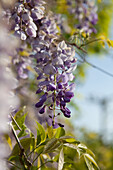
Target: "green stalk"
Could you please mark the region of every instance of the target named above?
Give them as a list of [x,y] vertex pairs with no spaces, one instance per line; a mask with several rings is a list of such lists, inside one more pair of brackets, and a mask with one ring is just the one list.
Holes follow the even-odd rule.
[[[53,114],[54,112],[53,122],[54,124],[55,113],[56,101],[56,90],[54,90],[54,101]],[[56,73],[54,76],[55,85],[56,87]]]

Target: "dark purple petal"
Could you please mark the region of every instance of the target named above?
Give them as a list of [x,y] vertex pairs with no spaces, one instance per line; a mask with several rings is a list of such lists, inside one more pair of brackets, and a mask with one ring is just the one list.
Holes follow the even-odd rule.
[[56,88],[55,84],[51,84],[53,83],[49,84],[49,90],[54,91]]
[[57,124],[61,127],[64,127],[64,125],[60,123]]
[[58,89],[62,89],[63,87],[61,83],[58,84]]
[[69,98],[65,96],[64,99],[64,100],[66,103],[70,102],[70,98]]
[[45,94],[42,96],[41,95],[40,101],[42,101],[44,103],[47,99],[47,93]]
[[67,107],[65,108],[61,107],[61,111],[62,111],[65,117],[70,118],[71,116],[71,112]]
[[42,92],[41,88],[40,90],[39,88],[36,92],[36,94],[38,94]]
[[65,117],[70,118],[71,116],[69,113],[65,112],[64,115]]
[[74,93],[70,91],[66,91],[68,92],[65,92],[66,97],[68,97],[72,98],[74,95]]
[[61,101],[60,104],[60,106],[64,106],[62,107],[66,106],[66,105],[65,101]]
[[62,91],[61,90],[58,94],[58,96],[62,96],[60,97],[64,96],[64,92]]
[[47,106],[43,106],[40,110],[39,113],[42,114],[45,112],[45,107]]
[[43,101],[39,101],[39,102],[35,104],[35,107],[39,108],[39,107],[43,106],[44,101],[43,103]]

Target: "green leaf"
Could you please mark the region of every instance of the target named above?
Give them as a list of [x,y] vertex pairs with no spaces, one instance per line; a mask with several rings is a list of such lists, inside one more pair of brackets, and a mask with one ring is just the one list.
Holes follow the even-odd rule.
[[[25,120],[26,117],[28,113],[23,114],[25,113],[24,112],[25,108],[24,108],[20,110],[15,114],[14,118],[17,123],[20,127],[20,128],[24,128],[23,127]],[[18,128],[14,122],[12,123],[13,125],[15,130],[18,130]]]
[[53,129],[52,127],[48,126],[47,129],[48,133],[48,137],[51,139],[52,138],[54,134]]
[[44,148],[44,145],[39,146],[36,150],[36,151],[38,154],[39,155],[43,152]]
[[46,144],[44,148],[44,152],[42,153],[47,153],[51,152],[60,146],[62,144],[57,140],[59,139],[53,138],[49,140],[47,144]]
[[31,140],[30,147],[30,151],[32,151],[35,147],[35,138],[33,134],[31,132],[30,134]]
[[96,162],[92,156],[87,153],[85,153],[84,156],[85,158],[89,159],[90,163],[91,161],[99,170],[99,168]]
[[111,40],[107,39],[106,41],[109,47],[113,47],[113,40]]
[[89,170],[94,170],[94,168],[92,164],[87,157],[84,156],[85,161],[87,166]]
[[46,138],[45,130],[44,129],[40,123],[36,122],[38,126],[38,129],[40,133],[41,138],[41,142],[44,142]]
[[82,143],[78,144],[78,146],[79,148],[87,150],[87,147],[83,144]]
[[72,144],[68,143],[66,143],[63,145],[77,150],[78,149],[77,145]]
[[65,135],[65,130],[61,127],[59,127],[56,132],[56,133],[55,137],[57,138],[61,138],[60,137]]
[[59,154],[55,156],[55,158],[54,156],[52,160],[55,162],[58,162],[59,158]]
[[23,129],[19,132],[18,137],[18,138],[28,135],[28,133],[24,130],[26,130],[26,126],[24,124],[22,128]]
[[36,145],[40,144],[41,140],[41,137],[40,132],[37,128],[37,138]]
[[58,165],[58,170],[62,170],[63,168],[64,162],[64,158],[63,147],[60,152]]
[[60,140],[65,140],[65,141],[70,143],[73,142],[79,142],[75,140],[74,137],[70,136],[63,136],[58,139]]
[[[20,141],[20,142],[26,152],[30,147],[30,144],[32,139],[30,138],[25,138],[21,140]],[[18,145],[19,144],[16,144],[13,149],[11,154],[12,156],[19,155],[20,151],[20,149]]]
[[4,136],[11,150],[12,150],[12,144],[11,139],[8,134],[5,134]]

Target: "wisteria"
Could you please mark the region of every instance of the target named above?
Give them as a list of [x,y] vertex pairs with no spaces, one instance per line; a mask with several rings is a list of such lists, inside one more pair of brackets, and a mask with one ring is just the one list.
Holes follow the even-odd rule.
[[[57,28],[58,26],[62,29],[61,25],[62,25],[61,21],[59,24],[58,15],[54,15],[50,10],[46,15],[46,2],[42,0],[34,0],[36,1],[30,0],[23,1],[19,0],[14,6],[10,12],[9,10],[5,13],[3,13],[4,19],[7,16],[8,23],[12,22],[11,30],[14,30],[14,36],[20,36],[21,41],[28,41],[26,46],[22,42],[22,46],[18,48],[13,56],[12,61],[17,73],[17,77],[23,79],[28,78],[29,74],[28,68],[32,63],[34,59],[36,62],[35,66],[35,70],[38,75],[37,79],[38,83],[38,88],[36,94],[41,95],[40,100],[34,105],[38,108],[40,115],[46,112],[47,108],[52,111],[53,111],[51,115],[47,115],[52,119],[52,124],[54,127],[56,117],[62,113],[65,117],[70,118],[71,116],[71,111],[67,107],[67,103],[69,103],[74,95],[74,90],[75,86],[73,82],[74,79],[73,72],[76,68],[76,61],[75,50],[73,46],[69,45],[63,40],[59,40],[59,32]],[[67,1],[67,5],[71,8],[73,14],[75,14],[75,18],[79,20],[79,25],[75,25],[80,29],[82,29],[87,33],[95,32],[96,31],[93,26],[96,24],[98,18],[95,9],[92,4],[88,1],[81,1],[74,4]],[[22,56],[22,52],[27,50],[27,46],[30,45],[30,49],[26,56],[26,55]],[[28,58],[28,54],[30,54]]]
[[18,49],[12,59],[13,64],[18,74],[18,78],[24,79],[28,78],[28,71],[27,67],[31,64],[32,60],[35,59],[37,64],[36,63],[35,69],[38,75],[37,79],[39,83],[38,84],[38,89],[36,92],[36,94],[42,93],[40,99],[36,104],[36,108],[39,108],[39,113],[42,114],[45,112],[47,107],[53,111],[52,115],[48,115],[52,120],[53,127],[55,123],[55,117],[61,114],[56,114],[56,110],[58,110],[67,118],[71,117],[71,111],[67,108],[66,104],[70,102],[71,99],[74,95],[73,91],[74,89],[74,83],[70,83],[73,81],[74,77],[72,73],[76,68],[75,49],[72,47],[66,44],[64,40],[58,43],[58,34],[57,25],[55,21],[55,16],[50,12],[45,17],[45,2],[40,0],[41,1],[20,1],[16,3],[14,8],[11,12],[9,20],[12,20],[13,26],[12,28],[15,30],[15,35],[19,35],[21,40],[26,40],[31,46],[31,54],[29,58],[21,55],[23,53],[21,52],[28,48],[23,46]]
[[20,36],[21,40],[26,40],[27,36],[32,37],[36,37],[37,35],[38,26],[36,24],[37,21],[43,18],[45,9],[45,7],[41,5],[45,4],[45,2],[40,0],[40,1],[27,0],[27,1],[20,0],[20,1],[16,3],[12,14],[12,19],[13,17],[15,21],[14,23],[14,27],[13,25],[16,34]]
[[[76,87],[75,83],[76,79],[77,57],[80,52],[86,54],[85,43],[92,34],[90,33],[96,33],[95,26],[98,20],[97,9],[93,2],[81,0],[74,1],[65,0],[61,1],[57,0],[52,1],[46,0],[1,0],[0,3],[0,78],[0,108],[1,112],[0,123],[0,134],[2,134],[4,140],[0,139],[1,146],[0,147],[1,151],[0,158],[0,168],[5,169],[9,168],[10,169],[41,169],[42,165],[45,169],[45,164],[48,163],[47,167],[54,169],[57,169],[57,163],[58,165],[58,169],[62,170],[65,165],[68,170],[70,165],[66,165],[65,150],[69,147],[75,149],[81,155],[83,156],[87,164],[86,156],[90,151],[86,149],[88,148],[83,146],[85,152],[82,153],[82,145],[79,146],[80,142],[76,141],[74,137],[69,136],[65,136],[65,129],[68,125],[64,123],[65,119],[68,122],[72,115],[70,105],[75,95],[74,90],[75,92]],[[10,155],[6,155],[4,141],[9,144],[8,153]],[[2,161],[5,156],[8,165],[6,165],[6,161]],[[72,24],[68,19],[73,18]],[[62,6],[56,7],[60,2]],[[93,159],[89,160],[89,163],[94,159],[89,155]],[[93,160],[93,164],[97,164]],[[51,166],[51,162],[54,164]]]
[[95,6],[94,1],[87,0],[83,0],[71,1],[67,0],[67,2],[69,13],[74,15],[76,20],[78,21],[78,24],[75,24],[75,27],[85,32],[86,33],[87,33],[91,34],[92,32],[96,33],[97,32],[95,27],[93,27],[97,24],[98,18],[97,11],[97,7]]
[[[38,83],[38,88],[36,93],[41,96],[39,100],[35,105],[39,112],[39,114],[45,113],[48,109],[51,110],[51,115],[48,115],[52,120],[53,127],[58,122],[54,122],[58,115],[62,114],[69,119],[71,116],[71,111],[67,107],[67,103],[69,103],[74,95],[74,90],[75,86],[73,82],[74,79],[73,72],[76,68],[76,60],[75,50],[73,46],[69,45],[63,40],[59,40],[59,33],[58,26],[62,31],[62,25],[61,20],[57,19],[63,17],[59,14],[60,15],[54,15],[50,10],[46,15],[46,2],[42,0],[28,0],[24,1],[20,0],[15,3],[15,4],[11,11],[9,10],[3,13],[3,18],[7,18],[9,25],[11,21],[12,26],[11,27],[11,31],[14,30],[14,35],[19,37],[23,42],[21,46],[16,51],[12,58],[12,62],[17,73],[17,78],[26,79],[29,77],[28,67],[31,66],[34,59],[36,62],[35,66],[35,70],[38,75],[37,79]],[[83,30],[84,32],[88,33],[97,32],[93,26],[97,23],[98,18],[96,12],[95,6],[89,1],[81,1],[73,2],[67,1],[68,8],[71,13],[75,15],[75,19],[79,20],[79,25],[76,25],[76,27]],[[30,47],[29,52],[23,56],[22,52],[26,51],[29,45]],[[28,41],[25,46],[24,41]]]

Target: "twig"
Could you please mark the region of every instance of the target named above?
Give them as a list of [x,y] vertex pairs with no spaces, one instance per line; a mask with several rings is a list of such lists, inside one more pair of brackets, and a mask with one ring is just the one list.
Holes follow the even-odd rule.
[[39,153],[33,161],[32,164],[34,164],[34,163],[40,155],[40,154],[43,152]]
[[[85,56],[82,56],[80,53],[77,52],[79,56],[84,60],[82,62],[84,62],[87,63],[88,65],[104,73],[105,74],[111,77],[113,77],[113,74],[110,73],[105,70],[89,62],[89,61],[86,60]],[[81,62],[81,61],[80,61]]]
[[102,41],[102,39],[100,38],[96,38],[98,39],[94,39],[85,43],[80,45],[80,47],[82,47],[92,43],[98,41]]
[[16,167],[16,168],[21,169],[21,168],[17,166],[17,165],[10,161],[6,161],[9,163]]
[[75,43],[71,43],[66,41],[67,44],[74,46],[78,49],[82,51],[86,54],[87,54],[86,50],[84,49],[80,46],[79,46]]
[[12,120],[16,125],[21,132],[22,130],[14,118],[10,112],[10,115]]
[[48,161],[47,161],[37,168],[37,170],[47,163],[52,162],[54,161],[50,160]]
[[28,160],[23,147],[21,144],[19,139],[14,128],[13,127],[12,123],[11,125],[12,131],[16,140],[21,152],[20,156],[23,156],[28,167],[29,169],[32,165],[32,163]]

